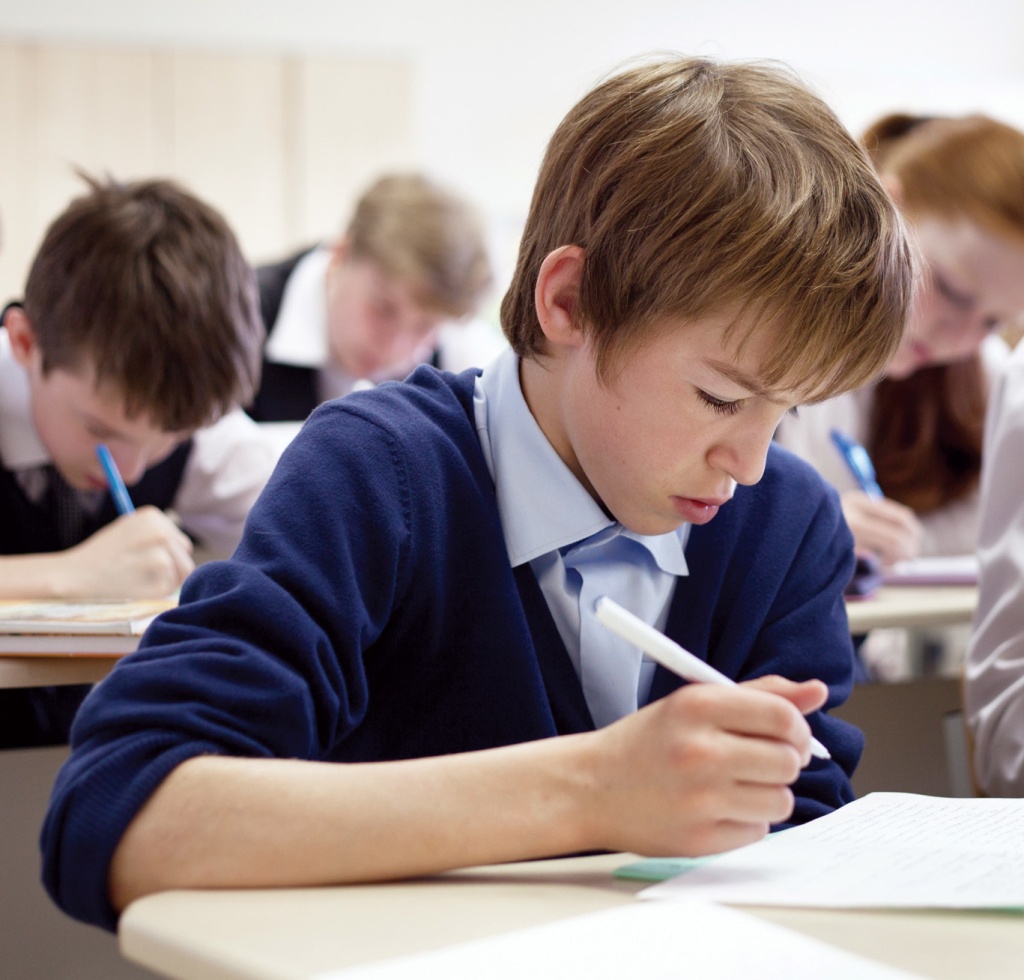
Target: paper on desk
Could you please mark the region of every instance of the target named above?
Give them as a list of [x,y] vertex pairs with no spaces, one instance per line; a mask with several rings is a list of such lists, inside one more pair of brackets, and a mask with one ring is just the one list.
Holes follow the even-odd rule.
[[852,908],[961,908],[1021,910],[1024,906],[1024,800],[939,798],[897,793],[873,793],[824,817],[721,856],[692,871],[638,893],[640,898],[669,898],[755,905]]
[[931,556],[897,562],[883,573],[883,582],[887,585],[977,585],[979,570],[979,563],[975,554],[951,556]]
[[841,950],[740,912],[702,903],[644,903],[623,906],[497,936],[367,965],[318,973],[311,980],[474,980],[485,977],[489,980],[559,980],[584,976],[591,980],[622,980],[627,977],[642,977],[646,980],[804,980],[904,980],[917,976]]

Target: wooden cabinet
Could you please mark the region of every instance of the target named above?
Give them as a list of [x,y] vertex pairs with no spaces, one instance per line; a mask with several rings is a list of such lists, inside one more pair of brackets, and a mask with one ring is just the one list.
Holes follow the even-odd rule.
[[21,295],[27,268],[47,225],[83,187],[74,169],[123,178],[171,175],[224,213],[253,262],[282,258],[290,249],[337,234],[360,190],[382,170],[415,167],[412,145],[412,68],[403,58],[391,57],[235,53],[189,49],[42,44],[0,42],[0,265],[0,301]]

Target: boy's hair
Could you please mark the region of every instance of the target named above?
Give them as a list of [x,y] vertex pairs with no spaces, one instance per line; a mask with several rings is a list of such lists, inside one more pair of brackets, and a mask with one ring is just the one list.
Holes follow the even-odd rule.
[[366,190],[360,198],[345,233],[353,258],[372,261],[389,277],[409,285],[419,302],[448,316],[461,317],[475,310],[491,282],[491,273],[480,217],[467,202],[423,176],[415,174],[395,174],[382,177]]
[[41,349],[43,370],[93,370],[95,385],[117,391],[130,418],[146,413],[154,424],[169,432],[189,431],[210,423],[235,406],[250,401],[259,377],[261,348],[264,336],[253,271],[243,257],[233,233],[219,213],[170,180],[102,181],[83,175],[90,191],[74,200],[50,226],[29,271],[23,304]]
[[774,387],[786,382],[812,401],[858,387],[876,375],[896,350],[911,302],[916,267],[899,216],[863,151],[825,104],[782,67],[763,64],[718,64],[705,59],[677,57],[631,68],[597,86],[570,111],[549,142],[530,208],[513,280],[501,306],[503,328],[514,350],[523,357],[543,356],[546,344],[535,313],[534,291],[541,263],[550,252],[563,245],[580,246],[586,254],[574,318],[594,343],[599,374],[606,379],[623,353],[670,320],[692,320],[723,311],[783,325],[760,381]]

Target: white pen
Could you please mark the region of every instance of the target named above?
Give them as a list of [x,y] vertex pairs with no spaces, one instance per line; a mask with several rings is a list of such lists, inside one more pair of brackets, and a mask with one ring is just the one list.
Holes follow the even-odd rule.
[[[607,596],[600,596],[595,603],[595,616],[601,624],[645,653],[654,661],[686,680],[728,686],[736,686],[736,682],[690,652]],[[830,754],[825,746],[812,736],[811,741],[811,754],[820,759],[831,759]]]

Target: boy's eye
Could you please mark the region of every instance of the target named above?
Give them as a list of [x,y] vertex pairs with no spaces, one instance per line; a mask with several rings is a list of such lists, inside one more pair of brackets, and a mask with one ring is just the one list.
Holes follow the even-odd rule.
[[706,405],[717,413],[725,415],[731,415],[740,410],[742,401],[728,401],[720,399],[702,390],[697,389],[697,393],[700,400]]

